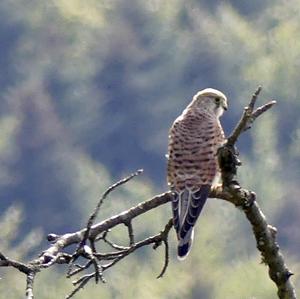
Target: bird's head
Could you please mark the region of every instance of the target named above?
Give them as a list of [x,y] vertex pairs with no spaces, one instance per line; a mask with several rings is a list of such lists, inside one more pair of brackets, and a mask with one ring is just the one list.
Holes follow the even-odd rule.
[[190,106],[197,109],[205,110],[210,113],[212,113],[219,117],[223,114],[224,110],[227,110],[228,106],[226,97],[222,92],[215,89],[210,88],[206,88],[206,89],[200,91],[193,97],[193,101],[191,102]]

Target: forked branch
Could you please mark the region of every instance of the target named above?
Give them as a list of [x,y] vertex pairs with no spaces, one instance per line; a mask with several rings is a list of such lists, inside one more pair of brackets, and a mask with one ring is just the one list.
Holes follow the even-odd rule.
[[[37,258],[25,264],[10,259],[0,253],[0,267],[14,267],[26,275],[27,279],[26,298],[33,299],[33,285],[34,279],[38,272],[50,267],[57,263],[69,265],[66,277],[72,277],[76,275],[82,275],[73,281],[74,289],[66,298],[71,298],[90,281],[105,282],[103,273],[140,248],[152,244],[154,249],[164,244],[164,265],[157,278],[161,278],[166,272],[169,261],[169,251],[168,236],[173,224],[171,218],[162,231],[154,235],[139,241],[134,237],[134,228],[132,220],[170,201],[172,197],[171,192],[166,192],[114,216],[95,224],[96,217],[107,195],[117,187],[127,182],[142,171],[137,172],[109,187],[100,199],[94,211],[87,222],[86,227],[79,231],[62,235],[49,234],[47,238],[52,244]],[[265,112],[269,110],[276,102],[272,101],[255,109],[257,98],[261,90],[260,86],[253,95],[241,118],[225,144],[220,149],[218,155],[223,184],[213,188],[210,192],[210,196],[228,201],[242,209],[251,225],[262,260],[269,268],[269,276],[276,284],[278,291],[278,298],[283,299],[296,299],[295,290],[290,280],[292,273],[288,270],[276,240],[276,228],[268,224],[257,202],[255,193],[241,187],[237,179],[237,167],[241,164],[237,156],[235,144],[241,134],[250,128],[253,122]],[[128,244],[116,244],[109,240],[110,230],[119,225],[125,225],[128,233]],[[73,254],[69,254],[63,251],[72,244],[78,244]],[[111,251],[101,252],[99,249],[102,242],[110,246]],[[75,264],[79,257],[86,259],[85,264]],[[92,269],[92,272],[85,272]]]

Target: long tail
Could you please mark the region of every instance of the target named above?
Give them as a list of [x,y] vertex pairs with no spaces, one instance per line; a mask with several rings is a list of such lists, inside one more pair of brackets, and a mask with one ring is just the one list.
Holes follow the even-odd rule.
[[176,231],[178,239],[179,240],[180,229],[183,222],[184,218],[188,205],[190,194],[190,193],[186,188],[184,191],[180,192],[180,193],[175,191],[173,192],[172,203],[173,221],[174,227]]
[[193,242],[194,230],[193,228],[199,216],[208,196],[210,189],[211,185],[202,185],[200,189],[195,192],[191,192],[187,190],[181,194],[184,195],[188,191],[188,198],[186,195],[181,198],[181,205],[180,218],[179,216],[180,222],[180,228],[178,236],[179,241],[177,254],[179,260],[185,259],[189,253]]
[[173,224],[178,238],[179,235],[180,229],[179,209],[179,197],[178,193],[174,192],[173,191],[172,202],[172,206],[173,220]]

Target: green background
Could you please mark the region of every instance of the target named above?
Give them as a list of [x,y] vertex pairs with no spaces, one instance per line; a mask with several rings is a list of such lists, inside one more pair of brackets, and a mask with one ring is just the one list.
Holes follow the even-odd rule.
[[[76,230],[83,226],[102,192],[112,183],[139,168],[144,168],[144,174],[112,194],[105,203],[98,217],[99,221],[126,209],[167,189],[165,175],[168,128],[197,91],[203,88],[212,87],[222,90],[229,98],[229,110],[221,120],[227,134],[232,130],[248,100],[259,84],[263,86],[260,104],[275,98],[279,104],[255,123],[254,127],[240,138],[238,145],[243,166],[239,170],[240,180],[244,187],[254,190],[269,222],[279,228],[278,240],[290,269],[296,274],[293,278],[296,288],[300,290],[300,229],[299,175],[300,163],[300,86],[300,37],[300,0],[236,1],[151,0],[147,1],[97,0],[5,0],[0,3],[0,251],[11,257],[26,261],[48,246],[44,236],[49,232],[64,233]],[[155,280],[163,264],[163,247],[154,251],[150,248],[141,249],[105,273],[108,284],[90,284],[74,298],[116,298],[267,299],[276,298],[276,288],[267,275],[267,268],[262,264],[248,223],[242,213],[229,204],[212,198],[207,204],[198,222],[193,250],[184,263],[177,262],[175,235],[170,233],[170,265],[164,279]],[[36,299],[63,298],[72,288],[71,281],[64,278],[64,266],[56,266],[38,275],[35,285]],[[134,222],[136,238],[140,239],[159,232],[172,214],[167,205]],[[25,277],[14,270],[0,268],[0,298],[24,298]],[[121,228],[113,234],[114,241],[127,245],[126,230]]]

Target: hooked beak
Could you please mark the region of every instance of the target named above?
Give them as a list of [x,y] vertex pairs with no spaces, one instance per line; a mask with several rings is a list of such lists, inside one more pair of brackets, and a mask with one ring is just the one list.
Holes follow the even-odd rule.
[[223,106],[222,104],[224,110],[227,111],[228,110],[228,106],[226,102],[223,102]]

